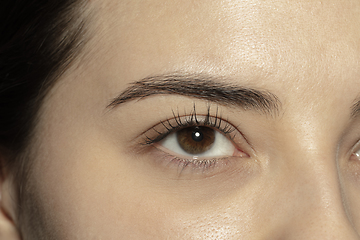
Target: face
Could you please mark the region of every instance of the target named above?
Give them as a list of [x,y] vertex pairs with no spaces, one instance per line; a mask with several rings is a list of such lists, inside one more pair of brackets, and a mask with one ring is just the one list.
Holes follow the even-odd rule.
[[[45,99],[33,144],[33,163],[28,185],[30,207],[23,214],[35,214],[35,222],[47,239],[359,239],[360,223],[360,116],[359,112],[360,74],[360,2],[355,0],[305,1],[214,0],[208,1],[116,1],[107,0],[91,2],[94,13],[90,22],[92,37],[79,64],[65,73]],[[39,239],[34,230],[24,230],[24,237]]]

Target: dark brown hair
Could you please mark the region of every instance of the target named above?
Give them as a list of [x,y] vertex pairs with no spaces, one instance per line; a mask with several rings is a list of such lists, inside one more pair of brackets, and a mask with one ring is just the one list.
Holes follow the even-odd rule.
[[[26,183],[26,175],[31,162],[26,154],[27,150],[32,138],[32,134],[41,105],[46,94],[56,81],[81,53],[85,43],[89,38],[85,29],[88,17],[88,9],[84,0],[1,0],[0,5],[0,181],[6,171],[12,173],[17,191],[14,197],[18,205],[22,205],[22,197]],[[18,217],[21,221],[21,210],[18,210]]]
[[[41,104],[42,100],[57,78],[61,75],[80,52],[86,39],[85,32],[84,1],[80,0],[2,0],[0,4],[0,128],[0,144],[3,155],[5,151],[11,156],[15,156],[22,152],[28,144],[31,137],[31,131],[36,123],[35,119]],[[10,166],[15,162],[16,157],[11,157],[9,162]]]

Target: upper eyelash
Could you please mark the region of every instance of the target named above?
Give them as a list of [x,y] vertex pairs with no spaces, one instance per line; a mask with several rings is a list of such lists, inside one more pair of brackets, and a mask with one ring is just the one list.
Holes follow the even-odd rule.
[[[210,116],[210,105],[207,110],[207,113],[203,119],[199,119],[196,111],[195,104],[193,110],[189,115],[180,116],[179,111],[177,114],[172,110],[173,118],[169,118],[164,121],[160,121],[160,123],[166,130],[163,132],[158,131],[154,126],[150,129],[156,132],[158,136],[151,138],[145,134],[145,145],[149,145],[158,142],[162,140],[170,134],[179,130],[187,127],[202,126],[209,127],[217,129],[226,136],[228,136],[231,140],[236,136],[230,134],[236,130],[235,127],[228,123],[228,121],[224,121],[221,116],[218,115],[218,107],[216,111],[215,116]],[[176,125],[170,122],[174,120]]]

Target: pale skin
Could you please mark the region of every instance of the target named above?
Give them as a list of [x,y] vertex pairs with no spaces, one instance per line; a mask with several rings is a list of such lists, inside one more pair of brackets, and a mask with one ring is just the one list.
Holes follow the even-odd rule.
[[[29,214],[31,208],[41,209],[37,217],[45,222],[41,235],[31,227],[20,227],[16,217],[16,205],[11,202],[12,186],[11,177],[3,178],[1,192],[1,229],[10,240],[20,239],[19,228],[24,239],[133,239],[360,239],[360,161],[356,154],[360,149],[360,117],[353,110],[360,94],[360,2],[355,0],[303,1],[232,1],[228,0],[194,1],[106,1],[92,1],[89,5],[95,13],[89,25],[94,35],[85,48],[85,54],[77,64],[62,76],[44,101],[32,148],[33,163],[29,181],[29,199],[38,199],[32,207],[25,208],[23,215]],[[167,157],[180,155],[163,146],[161,142],[144,145],[144,138],[152,127],[177,115],[187,117],[195,107],[197,116],[216,116],[235,127],[235,137],[228,141],[236,147],[235,153],[230,152],[227,161],[220,157],[215,167],[204,168],[191,164],[184,168]],[[174,74],[211,76],[215,81],[272,93],[279,102],[276,110],[267,113],[253,108],[246,108],[174,93],[157,95],[131,100],[113,107],[108,106],[111,101],[135,82],[147,77]]]

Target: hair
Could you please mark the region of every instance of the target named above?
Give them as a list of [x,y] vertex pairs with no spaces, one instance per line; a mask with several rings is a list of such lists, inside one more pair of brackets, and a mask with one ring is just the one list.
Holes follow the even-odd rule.
[[[24,153],[30,144],[38,113],[44,98],[56,81],[69,67],[80,54],[88,38],[86,27],[88,17],[86,3],[82,0],[2,0],[0,4],[0,134],[0,175],[6,171],[13,173],[16,186],[19,190],[23,183],[21,179],[30,162],[28,157],[24,157]],[[17,191],[17,199],[20,203],[21,190]]]

